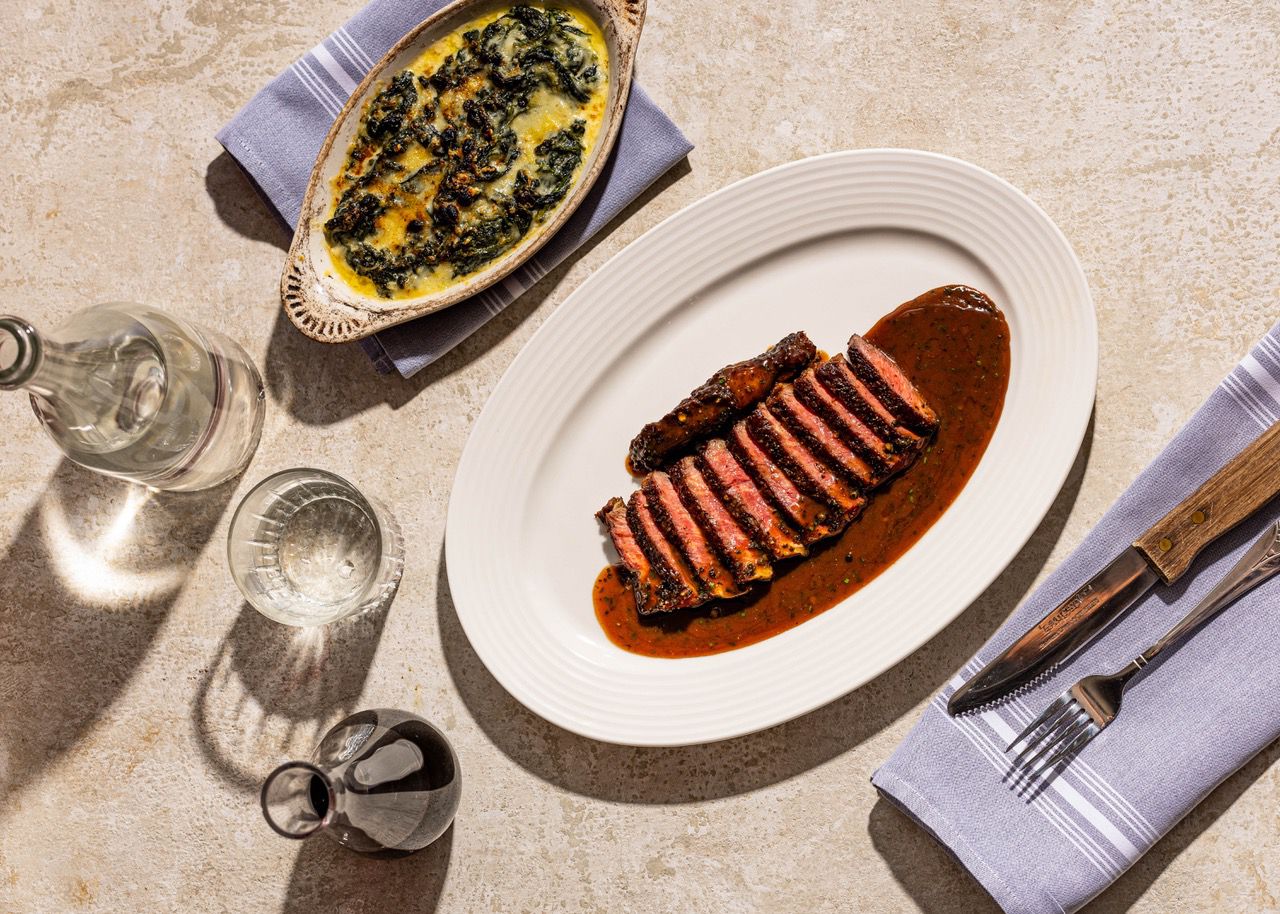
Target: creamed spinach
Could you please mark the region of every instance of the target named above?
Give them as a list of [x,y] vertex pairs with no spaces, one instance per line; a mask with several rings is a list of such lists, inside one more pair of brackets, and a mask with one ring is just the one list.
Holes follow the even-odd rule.
[[382,298],[436,290],[495,261],[513,247],[565,198],[592,143],[603,112],[606,77],[603,39],[592,20],[575,11],[518,4],[499,16],[486,17],[443,39],[394,77],[367,104],[342,170],[333,180],[334,210],[323,228],[337,266],[355,286],[365,282]]

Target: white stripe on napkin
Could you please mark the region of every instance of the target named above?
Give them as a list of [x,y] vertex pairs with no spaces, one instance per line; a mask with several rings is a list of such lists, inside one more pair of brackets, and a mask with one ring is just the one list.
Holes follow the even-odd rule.
[[299,60],[290,67],[290,71],[326,111],[332,117],[336,117],[341,106],[336,104],[323,92],[318,80],[303,67],[303,61]]
[[1274,376],[1277,370],[1280,370],[1280,343],[1276,342],[1270,335],[1262,337],[1256,349],[1260,350],[1271,358],[1272,362],[1271,374]]
[[1223,381],[1221,386],[1248,412],[1265,428],[1275,422],[1280,412],[1280,345],[1267,334],[1241,361]]
[[348,42],[340,34],[338,30],[329,35],[327,40],[331,41],[333,45],[351,64],[351,69],[361,80],[368,71],[369,67]]
[[[1081,786],[1090,791],[1118,815],[1140,836],[1144,836],[1153,843],[1160,838],[1159,833],[1132,803],[1122,795],[1089,764],[1078,757],[1072,763],[1070,771],[1082,782]],[[1015,697],[1008,705],[1011,715],[1017,718],[1019,725],[1024,728],[1037,715],[1021,697]]]
[[[1031,804],[1067,841],[1107,879],[1116,878],[1121,870],[1104,852],[1102,848],[1086,834],[1050,800]],[[1001,755],[990,747],[973,724],[962,717],[952,719],[957,728],[988,761],[997,772],[1003,773],[1007,767]]]
[[356,89],[357,84],[322,43],[312,48],[310,53],[315,58],[334,80],[348,95]]
[[339,95],[325,80],[305,55],[298,62],[298,66],[302,69],[313,79],[316,84],[336,106],[339,112],[347,99]]
[[371,56],[367,54],[359,44],[344,27],[340,27],[332,34],[336,37],[341,39],[344,45],[350,49],[353,54],[366,68],[366,72],[373,67],[373,60]]
[[1270,426],[1274,419],[1256,397],[1232,374],[1225,377],[1220,386],[1264,429]]
[[[1104,847],[1063,809],[1051,796],[1042,792],[1027,804],[1039,811],[1092,863],[1107,877],[1116,878],[1128,865],[1121,866]],[[946,713],[944,694],[938,694],[933,703],[943,715],[969,739],[1003,776],[1009,769],[1009,761],[1004,752],[1004,745],[1011,741],[1015,733],[993,710],[978,716],[995,729],[991,715],[1005,734],[1003,744],[997,744],[973,722],[974,716],[951,717]],[[1080,800],[1084,808],[1076,807],[1084,820],[1105,836],[1109,837],[1106,829],[1099,827],[1098,820],[1104,821],[1111,831],[1119,834],[1115,827],[1083,797],[1073,790],[1073,794]],[[957,678],[961,678],[966,671],[973,676],[984,665],[974,657],[962,670]],[[1121,853],[1125,853],[1121,846],[1112,841],[1112,845]],[[1121,841],[1132,847],[1131,843],[1121,835]],[[1075,806],[1071,796],[1062,795]]]
[[[1122,853],[1129,863],[1136,861],[1141,852],[1118,828],[1064,778],[1056,776],[1049,785],[1063,797]],[[1019,732],[1010,727],[996,711],[988,711],[979,716],[993,729],[1006,745],[1014,739]]]
[[[1064,770],[1048,785],[1075,809],[1079,816],[1123,856],[1127,863],[1117,871],[1117,875],[1138,858],[1142,853],[1117,825],[1071,783]],[[972,717],[951,717],[946,710],[946,689],[935,698],[933,704],[954,726],[961,727],[961,722],[973,728],[972,743],[974,736],[986,745],[987,750],[998,758],[1001,772],[1008,771],[1009,761],[1004,754],[1004,747],[1013,740],[1022,727],[1012,728],[995,708],[977,715],[999,738],[999,743],[972,722]],[[1122,814],[1107,797],[1104,802],[1120,815],[1124,825],[1130,827],[1140,839],[1146,831],[1155,831],[1148,826],[1144,829]],[[974,674],[984,665],[975,658],[951,681],[962,680],[964,670],[971,670],[970,675]],[[1040,793],[1029,804],[1036,806],[1049,801],[1045,793]],[[1119,794],[1112,792],[1119,801],[1129,805]],[[1078,759],[1073,761],[1072,770],[1079,763]],[[947,683],[951,691],[958,687]]]

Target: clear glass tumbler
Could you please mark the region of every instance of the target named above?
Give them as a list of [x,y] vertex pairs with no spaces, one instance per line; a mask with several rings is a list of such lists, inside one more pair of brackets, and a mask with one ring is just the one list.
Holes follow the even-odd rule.
[[382,503],[363,494],[343,478],[321,469],[295,468],[268,476],[245,496],[232,519],[228,536],[228,562],[234,579],[250,605],[269,618],[288,625],[307,626],[323,624],[383,606],[393,597],[403,571],[404,553],[401,531],[390,511]]

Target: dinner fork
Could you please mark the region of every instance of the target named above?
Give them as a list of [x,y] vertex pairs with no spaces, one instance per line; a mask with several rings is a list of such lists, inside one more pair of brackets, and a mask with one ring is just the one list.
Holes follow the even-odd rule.
[[1280,522],[1268,529],[1215,588],[1209,592],[1187,616],[1150,647],[1114,674],[1087,676],[1068,689],[1006,747],[1007,753],[1020,744],[1026,744],[1013,762],[1014,782],[1030,783],[1040,773],[1049,773],[1061,762],[1073,756],[1115,719],[1120,710],[1123,693],[1136,674],[1167,649],[1177,644],[1237,599],[1280,571]]

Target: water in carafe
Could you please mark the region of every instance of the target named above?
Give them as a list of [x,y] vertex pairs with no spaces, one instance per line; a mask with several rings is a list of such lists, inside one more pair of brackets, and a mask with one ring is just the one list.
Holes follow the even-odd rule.
[[54,331],[43,335],[21,318],[0,316],[0,389],[25,389],[47,432],[70,459],[91,469],[167,490],[195,490],[215,485],[239,473],[251,458],[260,435],[266,398],[261,378],[243,348],[220,334],[197,327],[158,310],[139,305],[111,304],[88,308]]

